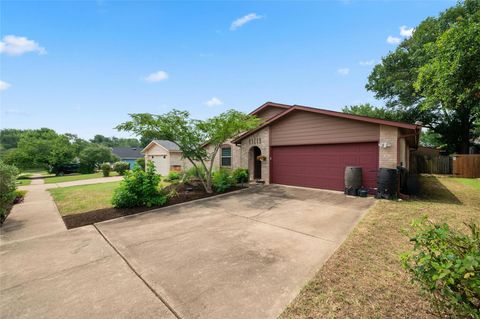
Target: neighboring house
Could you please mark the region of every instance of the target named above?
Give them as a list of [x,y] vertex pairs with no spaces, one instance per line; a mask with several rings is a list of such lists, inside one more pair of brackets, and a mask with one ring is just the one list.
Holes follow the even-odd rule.
[[152,161],[155,166],[157,173],[163,176],[167,176],[170,171],[174,170],[178,171],[190,167],[187,162],[189,161],[182,158],[182,154],[178,146],[172,142],[164,140],[152,140],[141,152],[145,157],[145,161]]
[[[363,170],[363,183],[366,188],[373,188],[377,186],[376,177],[378,168],[395,168],[399,165],[409,169],[410,151],[417,149],[421,127],[422,126],[367,117],[297,105],[289,105],[267,102],[249,114],[263,118],[263,123],[257,128],[244,133],[223,145],[214,159],[214,168],[248,168],[251,180],[260,180],[269,183],[337,190],[344,191],[344,174],[346,166],[361,166]],[[149,148],[163,149],[153,141],[144,151],[146,158],[154,153]],[[188,162],[177,160],[181,168],[189,168]],[[163,167],[166,172],[173,165],[167,162]],[[177,156],[181,159],[181,154],[176,147]],[[163,154],[168,154],[164,146]]]
[[141,148],[133,147],[113,147],[112,149],[112,153],[121,159],[119,160],[122,161],[129,163],[131,169],[134,165],[136,160],[143,157],[143,154],[140,152]]

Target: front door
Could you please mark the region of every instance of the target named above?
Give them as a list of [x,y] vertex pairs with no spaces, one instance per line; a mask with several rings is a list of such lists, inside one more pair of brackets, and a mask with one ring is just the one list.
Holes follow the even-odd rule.
[[253,150],[254,162],[254,179],[261,179],[262,177],[261,170],[262,162],[256,158],[261,155],[261,150],[257,147],[256,146]]

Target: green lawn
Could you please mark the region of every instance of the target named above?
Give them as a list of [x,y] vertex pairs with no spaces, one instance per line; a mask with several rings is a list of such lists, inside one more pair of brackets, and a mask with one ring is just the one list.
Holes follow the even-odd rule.
[[[47,184],[74,181],[92,179],[97,178],[101,178],[103,177],[102,172],[96,172],[98,173],[88,174],[69,174],[71,175],[60,176],[48,177],[44,179],[46,185]],[[111,171],[110,176],[118,176],[117,172],[112,172]]]
[[453,179],[465,185],[467,185],[472,187],[478,190],[480,190],[480,179],[478,178],[455,178]]
[[17,179],[16,181],[16,185],[19,186],[24,186],[29,185],[31,184],[31,180],[29,179]]
[[[115,182],[103,183],[77,186],[54,188],[49,190],[62,216],[90,211],[99,209],[112,207],[111,200],[114,190],[120,185],[120,180]],[[163,182],[159,184],[161,188],[166,186],[170,183]]]
[[478,185],[478,180],[472,180],[460,179],[445,177],[421,177],[423,197],[404,201],[396,201],[378,200],[344,242],[310,281],[280,317],[281,319],[306,318],[437,318],[426,296],[421,293],[418,286],[411,283],[410,277],[401,266],[399,254],[412,248],[409,238],[402,233],[402,229],[408,228],[412,220],[424,215],[437,222],[446,222],[456,229],[467,231],[464,222],[475,221],[480,223],[480,191],[469,185]]
[[84,212],[98,209],[112,207],[110,202],[114,189],[117,188],[120,182],[116,182],[104,183],[76,186],[49,189],[62,216],[72,214]]

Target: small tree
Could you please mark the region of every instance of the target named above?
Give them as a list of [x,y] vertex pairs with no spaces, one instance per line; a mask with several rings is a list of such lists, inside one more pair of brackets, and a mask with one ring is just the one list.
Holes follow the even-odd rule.
[[[221,146],[226,141],[235,137],[242,132],[255,128],[260,124],[260,120],[254,116],[233,110],[228,111],[212,118],[203,121],[191,119],[190,114],[186,111],[174,110],[163,115],[155,115],[146,113],[134,114],[130,114],[131,120],[117,126],[117,130],[133,132],[140,136],[168,140],[176,144],[182,152],[182,156],[188,160],[197,169],[204,169],[205,175],[199,177],[207,193],[212,193],[212,178],[213,160]],[[209,145],[208,152],[205,144]]]

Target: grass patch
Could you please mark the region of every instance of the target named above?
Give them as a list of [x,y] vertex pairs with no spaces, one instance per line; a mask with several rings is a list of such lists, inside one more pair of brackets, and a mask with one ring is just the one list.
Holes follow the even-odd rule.
[[478,190],[480,190],[480,179],[478,178],[455,178],[453,179],[465,185],[467,185],[472,187]]
[[[111,200],[114,191],[119,185],[121,181],[116,181],[117,182],[102,183],[87,185],[72,186],[68,187],[53,188],[49,190],[62,216],[86,212],[94,210],[112,207]],[[159,186],[162,188],[170,184],[162,181]]]
[[426,296],[422,295],[418,286],[411,283],[409,275],[402,269],[399,254],[411,248],[408,238],[402,234],[401,230],[408,227],[413,219],[425,215],[436,222],[446,222],[457,229],[467,230],[463,223],[472,220],[480,223],[480,192],[475,188],[465,185],[453,178],[422,177],[423,194],[421,198],[402,202],[380,200],[374,205],[341,246],[287,308],[279,318],[436,318]]
[[17,179],[16,181],[16,185],[19,186],[24,186],[29,185],[31,184],[31,180],[29,179]]
[[[45,184],[59,183],[73,181],[84,180],[98,178],[103,178],[103,176],[102,172],[96,172],[98,173],[86,174],[73,174],[61,176],[58,176],[48,177],[44,179]],[[110,176],[118,176],[117,172],[112,172],[111,171]]]
[[58,188],[54,188],[49,190],[52,195],[59,210],[62,216],[72,214],[84,212],[92,210],[111,207],[111,203],[110,203],[113,192],[118,186],[120,182],[116,182],[93,184],[89,185],[75,186]]

